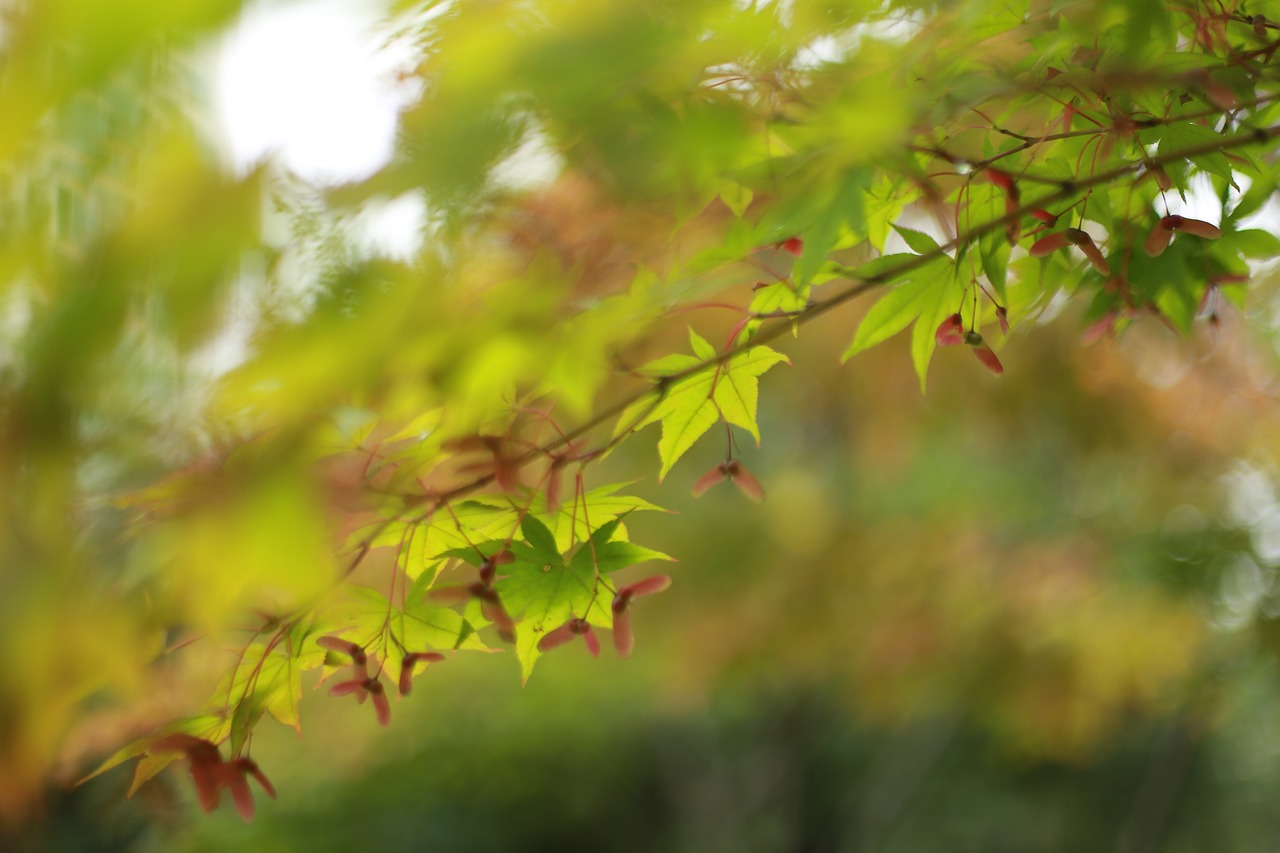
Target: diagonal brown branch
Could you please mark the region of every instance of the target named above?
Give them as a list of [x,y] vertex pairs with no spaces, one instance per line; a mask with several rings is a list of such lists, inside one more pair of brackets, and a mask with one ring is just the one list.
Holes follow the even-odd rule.
[[[582,437],[622,414],[626,409],[651,397],[659,399],[673,384],[724,364],[742,353],[780,338],[796,324],[808,323],[867,292],[887,284],[947,255],[949,251],[979,239],[1029,215],[1031,210],[1072,198],[1089,189],[1121,178],[1142,168],[1167,164],[1210,153],[1226,151],[1266,142],[1280,136],[1279,124],[1176,150],[1162,151],[1140,162],[1122,164],[1082,179],[1059,181],[1055,190],[1025,203],[1003,216],[977,225],[928,253],[913,256],[872,276],[857,278],[856,271],[850,271],[851,284],[829,297],[812,302],[809,306],[791,316],[764,327],[754,337],[687,368],[662,377],[652,385],[609,405],[580,425],[525,453],[513,463],[519,468]],[[441,506],[483,488],[494,480],[494,474],[486,474],[442,493],[431,495],[429,514]],[[369,551],[372,540],[387,527],[409,514],[407,509],[388,517],[357,549],[357,554],[345,574],[350,573]]]

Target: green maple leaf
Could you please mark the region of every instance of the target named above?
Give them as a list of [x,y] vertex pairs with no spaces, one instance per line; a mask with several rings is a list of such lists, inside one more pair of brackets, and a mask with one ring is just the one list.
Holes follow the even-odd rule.
[[523,680],[527,681],[541,653],[536,646],[544,635],[576,616],[585,616],[595,597],[596,573],[590,562],[581,560],[564,561],[558,551],[545,551],[542,546],[554,540],[550,531],[537,519],[526,516],[527,532],[536,531],[531,538],[541,544],[512,550],[517,559],[508,567],[509,574],[496,585],[504,605],[517,624],[516,652],[521,664]]
[[620,520],[614,520],[599,527],[591,536],[588,542],[582,544],[573,556],[572,562],[585,561],[595,571],[601,573],[609,573],[641,563],[654,560],[671,561],[675,559],[666,554],[614,538],[624,530]]
[[[633,482],[621,482],[602,486],[574,495],[565,495],[554,511],[548,508],[545,494],[540,493],[528,496],[528,515],[536,518],[553,533],[557,549],[561,553],[569,550],[573,543],[585,540],[592,529],[635,511],[667,511],[662,508],[639,497],[615,494]],[[493,544],[505,545],[505,540],[490,540],[461,548],[451,549],[439,555],[456,557],[474,565],[480,565],[476,549],[488,556],[497,551]],[[506,508],[511,514],[511,525],[515,523],[510,499],[500,495],[484,495],[476,497],[473,502]],[[614,537],[625,539],[625,530],[620,528]]]
[[[945,318],[956,311],[964,292],[955,279],[948,259],[943,257],[916,270],[889,291],[868,311],[843,357],[846,361],[854,355],[895,335],[913,323],[912,348],[913,361],[924,392],[928,367],[935,349],[937,328]],[[912,256],[888,256],[880,261],[896,257],[906,259]]]
[[[664,478],[678,459],[720,419],[746,430],[759,442],[760,438],[756,419],[759,377],[780,362],[789,362],[785,356],[765,346],[758,346],[734,356],[716,369],[708,369],[672,382],[659,399],[641,401],[628,408],[621,417],[615,435],[628,429],[637,430],[653,423],[661,423],[662,434],[658,446],[661,462],[660,479]],[[641,372],[657,377],[670,376],[705,363],[716,355],[714,348],[690,329],[691,346],[696,356],[670,355],[646,365]]]

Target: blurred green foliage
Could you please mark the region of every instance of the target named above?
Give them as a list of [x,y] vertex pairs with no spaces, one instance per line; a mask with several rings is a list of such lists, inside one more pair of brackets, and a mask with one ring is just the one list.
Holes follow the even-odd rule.
[[[393,4],[383,35],[413,48],[404,76],[419,92],[401,114],[395,156],[371,176],[345,185],[311,185],[271,159],[237,173],[208,134],[201,53],[244,12],[239,2],[0,2],[0,653],[0,843],[23,849],[370,849],[1251,850],[1271,841],[1279,610],[1280,508],[1275,475],[1275,307],[1267,266],[1280,243],[1263,213],[1276,187],[1278,7],[1144,2],[618,2],[614,0]],[[177,759],[153,731],[225,741],[226,771],[251,752],[281,793],[250,828],[225,812],[196,825],[183,772],[148,779]],[[426,206],[421,246],[402,258],[361,245],[352,224],[377,205],[409,197]],[[671,571],[674,590],[636,605],[637,656],[622,663],[607,648],[630,582]],[[322,695],[354,668],[359,693],[416,683],[382,733],[368,708]],[[608,651],[594,662],[576,641],[540,663],[560,631],[589,628]],[[985,366],[1009,368],[999,383],[946,344],[953,325]],[[696,503],[685,496],[701,470],[727,481]],[[529,147],[547,153],[546,173],[520,180]],[[132,785],[113,767],[138,757]],[[644,426],[660,422],[656,461]]]

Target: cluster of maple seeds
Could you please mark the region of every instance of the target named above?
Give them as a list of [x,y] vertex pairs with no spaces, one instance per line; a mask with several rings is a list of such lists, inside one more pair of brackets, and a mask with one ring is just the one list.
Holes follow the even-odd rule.
[[254,800],[246,780],[251,775],[273,800],[277,796],[273,785],[253,760],[247,757],[238,757],[224,761],[218,746],[208,740],[183,733],[169,734],[152,744],[150,748],[152,753],[182,752],[188,757],[190,770],[202,810],[207,813],[211,812],[219,805],[223,788],[229,790],[238,813],[246,821],[252,820],[255,810]]
[[[1110,275],[1111,271],[1109,265],[1091,236],[1080,228],[1068,228],[1063,231],[1048,235],[1036,241],[1029,249],[1031,257],[1043,257],[1069,246],[1077,247],[1101,275]],[[1222,235],[1219,227],[1205,221],[1176,215],[1166,215],[1159,220],[1146,241],[1144,248],[1149,256],[1159,256],[1169,245],[1175,232],[1180,231],[1206,239],[1217,239]],[[1014,178],[1010,173],[990,167],[983,171],[987,179],[1005,193],[1007,214],[1012,215],[1019,209],[1020,195]],[[1033,208],[1026,213],[1052,228],[1056,226],[1058,216],[1039,208]],[[1163,191],[1172,186],[1163,169],[1157,166],[1150,170]],[[1020,233],[1016,222],[1010,225],[1009,239],[1011,243],[1016,242]]]
[[[633,599],[665,591],[671,585],[671,577],[664,575],[657,575],[619,589],[612,602],[613,627],[612,632],[616,651],[623,658],[629,657],[634,648],[634,637],[631,626],[630,606]],[[570,641],[580,635],[592,656],[597,658],[601,646],[590,624],[583,618],[572,618],[567,622],[543,636],[538,643],[538,651],[547,652]]]
[[[515,557],[505,550],[483,560],[479,570],[479,580],[471,584],[441,585],[428,592],[428,597],[440,602],[461,603],[471,599],[479,601],[482,615],[493,623],[501,639],[514,644],[516,636],[515,622],[507,612],[494,585],[498,566],[512,563]],[[630,626],[629,605],[634,598],[661,592],[671,586],[670,576],[660,575],[618,589],[612,604],[615,647],[622,658],[628,657],[635,645]],[[574,617],[562,625],[550,631],[539,640],[538,651],[546,652],[559,646],[581,635],[591,654],[598,657],[601,646],[590,625],[584,618]],[[403,671],[401,681],[401,694],[407,693]]]
[[506,643],[514,643],[516,634],[515,623],[505,608],[494,585],[497,566],[511,563],[515,559],[510,552],[505,550],[484,559],[479,569],[479,580],[470,584],[452,584],[435,587],[426,595],[433,600],[445,603],[463,603],[472,599],[479,601],[482,615],[493,624],[500,638]]
[[[1071,246],[1077,247],[1098,273],[1105,276],[1111,276],[1111,268],[1092,236],[1082,229],[1070,227],[1037,239],[1028,250],[1030,256],[1040,258]],[[1146,239],[1144,247],[1146,254],[1156,258],[1168,248],[1176,232],[1182,232],[1206,239],[1221,238],[1221,230],[1210,222],[1176,215],[1166,215],[1159,220]],[[965,331],[961,315],[957,312],[944,320],[935,333],[936,343],[941,346],[968,344],[982,364],[997,375],[1004,373],[1002,364],[976,329]],[[984,172],[987,179],[1005,193],[1007,214],[1012,215],[1019,210],[1020,196],[1014,177],[1001,169],[987,168]],[[1046,228],[1055,228],[1058,216],[1040,208],[1031,208],[1026,214],[1043,223]],[[1009,333],[1006,308],[997,305],[997,318],[1004,333]],[[1021,234],[1019,223],[1015,220],[1009,227],[1007,234],[1010,243],[1016,243]],[[1168,177],[1157,167],[1153,172],[1163,189],[1167,189]],[[1212,294],[1217,283],[1212,281],[1206,299]]]
[[[337,637],[325,636],[316,641],[320,647],[349,656],[354,673],[352,678],[334,685],[329,692],[331,696],[355,695],[360,704],[371,698],[380,724],[385,727],[390,723],[390,704],[381,680],[381,671],[369,675],[367,656],[362,647],[352,641]],[[437,652],[407,652],[402,659],[398,688],[400,696],[405,696],[410,693],[415,669],[420,662],[433,663],[444,661],[444,655]]]
[[[1001,375],[1004,371],[1003,365],[980,333],[975,330],[965,331],[961,314],[957,312],[951,315],[940,325],[935,334],[936,343],[940,346],[967,344],[981,363],[994,374]],[[1009,330],[1006,309],[1000,305],[997,309],[997,316],[1004,334],[1008,334]]]

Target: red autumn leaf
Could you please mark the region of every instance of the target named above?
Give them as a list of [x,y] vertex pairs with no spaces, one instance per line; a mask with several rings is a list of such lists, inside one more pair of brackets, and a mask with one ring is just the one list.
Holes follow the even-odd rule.
[[725,471],[729,478],[744,496],[756,503],[762,502],[765,496],[763,487],[755,477],[737,460],[726,462]]
[[964,334],[963,323],[960,313],[955,313],[944,320],[936,331],[935,336],[936,343],[940,346],[958,345],[964,342]]

